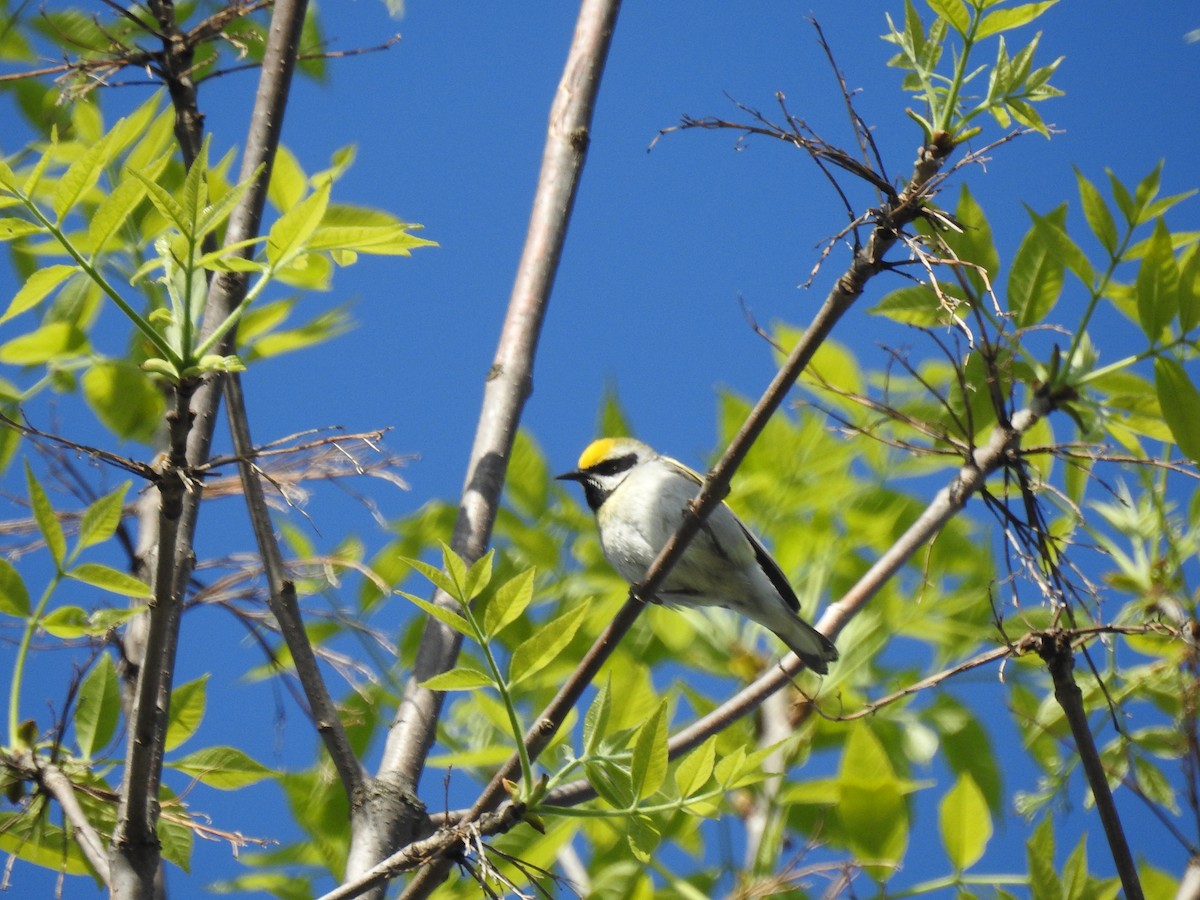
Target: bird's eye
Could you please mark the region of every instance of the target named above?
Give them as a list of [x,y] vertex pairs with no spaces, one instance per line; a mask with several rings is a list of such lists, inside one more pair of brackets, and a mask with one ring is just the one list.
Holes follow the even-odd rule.
[[628,470],[634,466],[637,462],[637,458],[636,454],[628,454],[623,456],[607,459],[593,466],[589,471],[597,475],[604,476],[611,476]]

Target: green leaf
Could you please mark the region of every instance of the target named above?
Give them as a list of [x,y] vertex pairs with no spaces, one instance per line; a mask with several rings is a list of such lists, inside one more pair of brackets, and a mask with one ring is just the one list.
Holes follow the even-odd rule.
[[25,219],[10,217],[0,218],[0,241],[6,241],[32,234],[36,234],[44,232],[43,226]]
[[156,832],[161,845],[161,855],[164,860],[178,867],[186,873],[190,873],[190,863],[194,838],[192,828],[187,820],[164,816],[160,816],[157,823]]
[[64,321],[52,321],[31,332],[12,339],[0,346],[0,362],[16,366],[27,366],[40,365],[65,356],[72,356],[84,351],[86,347],[86,337],[81,329],[72,323]]
[[573,638],[586,614],[586,604],[578,603],[563,615],[549,622],[539,624],[533,634],[514,649],[510,662],[509,682],[513,685],[543,669],[566,648]]
[[927,4],[934,13],[949,23],[960,36],[965,36],[970,24],[970,16],[965,3],[961,0],[927,0]]
[[59,179],[52,199],[52,205],[58,224],[62,221],[82,195],[91,189],[97,182],[107,161],[107,151],[108,139],[105,138],[91,146],[69,166],[67,170]]
[[1065,226],[1065,214],[1066,210],[1065,205],[1044,218],[1032,213],[1038,235],[1059,256],[1066,267],[1086,286],[1090,288],[1096,280],[1096,274],[1087,256],[1071,238],[1067,233]]
[[440,569],[421,560],[413,558],[401,557],[401,561],[417,571],[439,589],[456,600],[460,599],[456,595],[456,586],[453,580]]
[[661,841],[661,835],[651,819],[646,815],[635,813],[626,822],[628,842],[633,855],[640,863],[645,864],[649,863],[653,853]]
[[626,810],[632,808],[635,802],[630,784],[628,771],[609,760],[589,760],[584,763],[584,773],[588,781],[600,798],[617,810]]
[[307,176],[293,153],[282,144],[277,150],[271,171],[268,192],[268,200],[278,210],[288,210],[301,202],[308,183]]
[[27,278],[10,303],[8,308],[0,318],[0,324],[36,306],[76,271],[80,271],[76,265],[56,264],[39,269]]
[[145,186],[149,199],[161,215],[181,234],[186,234],[189,224],[181,204],[164,188],[156,181],[157,173],[132,168],[127,171]]
[[1031,22],[1056,3],[1058,0],[1043,0],[1043,1],[999,9],[984,16],[977,27],[974,40],[979,41],[994,34],[1015,29]]
[[491,639],[523,614],[532,599],[536,570],[529,569],[515,576],[497,589],[484,610],[484,634]]
[[[1005,800],[1000,769],[988,733],[971,711],[948,694],[937,697],[929,713],[939,732],[941,750],[955,775],[968,774],[983,794],[993,815],[1003,816]],[[1082,467],[1068,466],[1067,471],[1068,482],[1072,473]]]
[[74,836],[66,834],[63,829],[46,821],[46,815],[31,815],[29,809],[16,812],[0,812],[0,851],[23,862],[70,875],[87,875],[92,872]]
[[83,563],[66,572],[66,577],[123,596],[147,599],[154,595],[149,585],[132,575],[98,563]]
[[1193,245],[1180,260],[1180,285],[1178,294],[1180,327],[1183,335],[1189,335],[1200,322],[1200,245]]
[[1180,450],[1194,462],[1200,461],[1200,393],[1187,375],[1181,364],[1175,360],[1167,357],[1159,357],[1155,362],[1155,386],[1162,413]]
[[269,230],[266,248],[267,259],[274,268],[279,268],[304,251],[306,243],[320,223],[328,203],[331,183],[326,181],[308,197],[285,211]]
[[963,772],[952,789],[944,796],[940,805],[939,817],[942,839],[951,863],[958,872],[968,869],[982,857],[992,833],[993,826],[987,803],[981,791],[969,774]]
[[1139,323],[1147,336],[1153,342],[1157,342],[1178,311],[1179,303],[1180,271],[1173,251],[1170,233],[1160,218],[1156,223],[1145,255],[1141,262],[1136,279],[1137,310]]
[[878,304],[868,310],[871,314],[883,316],[897,322],[923,327],[934,327],[944,324],[948,317],[933,289],[925,283],[898,288],[885,295]]
[[136,178],[127,177],[120,181],[111,193],[101,202],[92,216],[88,226],[88,246],[93,259],[103,252],[108,241],[122,226],[145,196],[147,187]]
[[490,550],[474,563],[466,574],[462,586],[465,598],[469,602],[477,598],[490,582],[495,551]]
[[473,690],[483,687],[495,687],[495,681],[489,674],[478,669],[466,666],[460,666],[434,676],[420,683],[422,688],[438,691]]
[[208,150],[211,134],[206,134],[200,151],[187,170],[182,187],[178,192],[177,197],[181,205],[182,217],[186,226],[183,234],[192,238],[201,237],[197,226],[201,213],[208,204],[207,178],[208,160]]
[[96,629],[83,609],[77,606],[63,606],[54,610],[40,620],[39,624],[47,633],[59,639],[70,640],[95,634]]
[[178,686],[172,691],[169,718],[164,746],[165,751],[174,750],[183,744],[196,732],[206,713],[208,673],[198,678]]
[[110,655],[106,653],[100,655],[96,663],[80,686],[74,720],[75,733],[81,756],[88,760],[106,746],[114,735],[121,716],[120,681]]
[[644,799],[655,793],[662,785],[666,776],[668,765],[667,743],[668,733],[667,700],[664,699],[651,716],[639,729],[634,740],[630,771],[631,785],[637,799]]
[[899,862],[903,857],[908,841],[909,823],[905,795],[905,785],[897,776],[882,744],[867,724],[858,721],[852,726],[844,748],[838,776],[839,799],[836,810],[852,849],[862,858],[883,864]]
[[696,749],[687,754],[679,764],[675,773],[675,783],[681,797],[686,798],[696,794],[707,784],[713,773],[718,735],[712,735]]
[[1091,897],[1088,887],[1087,834],[1080,836],[1079,842],[1071,853],[1063,867],[1062,876],[1062,900],[1080,900]]
[[165,403],[163,392],[141,368],[125,360],[102,360],[89,367],[81,378],[82,393],[88,404],[101,423],[119,438],[147,443],[152,441],[163,418]]
[[6,559],[0,556],[0,613],[17,617],[26,617],[31,611],[29,594],[20,574],[14,566]]
[[32,513],[56,566],[60,570],[66,554],[66,542],[62,527],[52,506],[44,490],[26,460],[25,466],[27,485]]
[[201,783],[219,790],[232,790],[252,784],[277,775],[274,771],[264,766],[237,748],[225,746],[218,746],[197,751],[173,762],[165,763],[168,767],[191,776]]
[[400,595],[406,598],[428,614],[452,629],[469,638],[475,639],[476,635],[469,622],[460,614],[424,599],[416,595],[401,591],[397,591]]
[[110,538],[115,532],[121,520],[125,496],[131,483],[127,481],[113,491],[90,504],[81,517],[78,538],[77,548],[81,549],[102,543]]
[[602,740],[606,736],[611,708],[611,672],[589,706],[584,718],[583,737],[583,750],[584,756],[591,756],[596,754],[599,750]]
[[1062,896],[1062,889],[1055,866],[1055,847],[1053,827],[1051,817],[1046,816],[1026,843],[1026,847],[1031,895],[1036,898],[1057,898]]
[[1105,169],[1108,175],[1114,199],[1127,224],[1133,225],[1135,212],[1133,198],[1124,184],[1111,169]]
[[[1050,247],[1035,223],[1021,242],[1009,271],[1007,289],[1009,309],[1014,313],[1017,326],[1023,328],[1039,324],[1051,310],[1061,294],[1064,281],[1064,265],[1062,259]],[[1061,214],[1065,214],[1065,207],[1060,207]]]
[[1099,191],[1077,167],[1075,173],[1085,218],[1094,234],[1111,258],[1116,252],[1119,239],[1114,219],[1103,197]]

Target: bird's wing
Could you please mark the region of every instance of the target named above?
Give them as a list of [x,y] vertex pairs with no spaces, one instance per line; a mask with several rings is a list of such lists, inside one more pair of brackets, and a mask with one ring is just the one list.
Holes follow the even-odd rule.
[[[753,548],[756,559],[762,570],[789,608],[797,614],[800,610],[800,603],[788,579],[757,536],[747,527],[728,505],[722,502],[722,506],[728,511]],[[702,477],[680,462],[668,457],[663,457],[698,485],[703,482]],[[715,535],[705,524],[706,529],[718,550],[722,549]]]
[[798,614],[800,610],[800,603],[789,581],[779,566],[755,534],[735,515],[735,519],[753,548],[756,559],[762,570],[781,597],[792,611]]

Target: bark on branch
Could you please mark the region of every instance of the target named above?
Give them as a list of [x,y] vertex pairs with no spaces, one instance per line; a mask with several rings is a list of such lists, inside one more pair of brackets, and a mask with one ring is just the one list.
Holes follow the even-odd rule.
[[[619,0],[583,0],[563,74],[550,110],[547,137],[527,234],[493,364],[487,377],[483,401],[452,540],[453,550],[470,563],[482,556],[488,546],[521,413],[531,390],[534,356],[588,147],[592,115],[619,7]],[[426,625],[413,670],[389,735],[377,780],[395,788],[378,795],[380,807],[371,827],[356,827],[347,868],[347,879],[353,880],[416,836],[416,826],[423,824],[423,812],[411,803],[433,739],[442,705],[442,694],[421,688],[420,682],[453,666],[462,637],[431,619]],[[449,604],[451,599],[435,593],[434,603]],[[436,885],[444,876],[434,874],[427,880]]]
[[1043,636],[1038,652],[1045,662],[1052,678],[1055,698],[1062,709],[1069,726],[1109,844],[1111,854],[1120,879],[1126,900],[1144,900],[1139,876],[1116,807],[1104,768],[1089,725],[1081,691],[1074,679],[1074,649],[1065,633]]

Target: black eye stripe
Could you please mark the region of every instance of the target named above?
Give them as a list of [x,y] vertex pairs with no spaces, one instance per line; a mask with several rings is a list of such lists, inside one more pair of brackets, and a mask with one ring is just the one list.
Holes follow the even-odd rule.
[[605,460],[591,467],[587,472],[603,476],[610,476],[627,470],[633,467],[637,462],[637,454],[630,454]]

